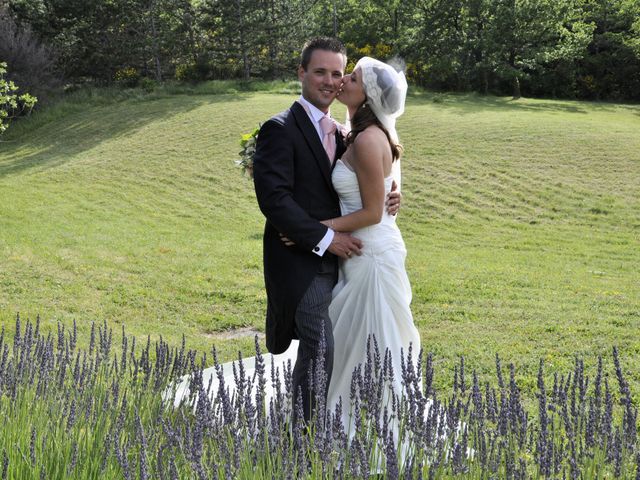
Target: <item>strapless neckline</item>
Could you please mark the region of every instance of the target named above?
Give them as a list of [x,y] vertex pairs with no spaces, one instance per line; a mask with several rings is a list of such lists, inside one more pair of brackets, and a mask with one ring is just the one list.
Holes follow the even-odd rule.
[[[355,175],[356,175],[354,170],[347,165],[341,158],[340,158],[336,160],[336,164],[335,167],[337,167],[338,162],[342,164],[345,168],[348,171]],[[385,181],[391,178],[392,178],[393,174],[391,172],[388,176],[384,177],[384,179]]]

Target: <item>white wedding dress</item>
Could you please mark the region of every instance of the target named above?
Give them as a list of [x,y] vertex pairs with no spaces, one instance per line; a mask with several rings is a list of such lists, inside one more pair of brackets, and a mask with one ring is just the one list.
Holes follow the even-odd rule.
[[[348,431],[353,431],[350,415],[350,397],[352,372],[367,359],[367,343],[370,336],[375,337],[380,356],[384,359],[385,351],[390,351],[393,367],[393,385],[389,385],[400,398],[402,391],[401,359],[406,362],[409,348],[412,347],[412,357],[414,362],[420,350],[420,335],[413,322],[410,306],[412,295],[410,285],[405,268],[406,248],[401,234],[396,224],[396,217],[388,214],[386,208],[380,223],[353,232],[363,243],[362,254],[341,262],[338,282],[333,291],[333,299],[329,309],[329,314],[332,321],[335,346],[334,353],[334,367],[328,393],[327,406],[333,410],[342,396],[343,424]],[[342,160],[338,160],[332,175],[333,185],[339,195],[342,216],[363,208],[356,174]],[[394,162],[394,172],[385,179],[385,199],[391,188],[394,177],[399,185],[399,162]]]
[[[366,361],[369,336],[375,337],[381,357],[385,355],[387,348],[391,354],[394,373],[393,389],[399,397],[402,392],[401,356],[406,357],[411,344],[414,362],[420,350],[420,336],[414,325],[410,309],[411,289],[404,265],[406,250],[401,234],[396,224],[396,218],[384,212],[381,223],[355,231],[353,235],[361,239],[363,243],[362,254],[341,262],[339,280],[333,291],[333,299],[328,311],[332,321],[335,347],[333,373],[329,387],[327,405],[333,412],[338,402],[342,397],[342,423],[346,430],[353,432],[350,414],[350,393],[352,374],[355,368]],[[332,175],[333,184],[339,195],[342,216],[362,208],[357,176],[343,161],[338,160]],[[273,380],[282,384],[284,371],[292,369],[297,357],[298,341],[294,340],[286,351],[279,355],[263,354],[266,371],[265,399],[268,406],[276,389]],[[173,399],[176,406],[189,398],[190,377],[186,375],[166,397]],[[225,388],[232,398],[236,391],[233,361],[221,365]],[[215,367],[203,370],[203,383],[210,386],[210,397],[217,395],[219,383]],[[255,389],[256,357],[243,358],[243,368]],[[390,190],[393,180],[400,184],[399,162],[394,162],[394,173],[385,179],[385,198]],[[270,374],[272,366],[278,373],[272,378]]]

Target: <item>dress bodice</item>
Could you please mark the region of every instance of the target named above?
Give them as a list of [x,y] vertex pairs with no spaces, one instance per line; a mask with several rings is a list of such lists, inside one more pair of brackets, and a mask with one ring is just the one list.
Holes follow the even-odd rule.
[[[341,159],[338,159],[332,174],[332,181],[335,189],[339,196],[341,213],[342,215],[346,215],[363,208],[357,177],[354,171],[349,168]],[[385,197],[391,190],[394,175],[390,175],[384,179],[385,189]],[[385,207],[382,219],[380,223],[383,224],[388,223],[395,224],[395,216],[387,214]]]

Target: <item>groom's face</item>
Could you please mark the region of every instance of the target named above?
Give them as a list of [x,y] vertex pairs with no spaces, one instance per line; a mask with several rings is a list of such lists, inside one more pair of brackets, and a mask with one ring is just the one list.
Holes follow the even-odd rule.
[[325,50],[314,50],[306,69],[301,66],[298,71],[298,75],[302,85],[302,93],[305,99],[322,111],[327,112],[341,85],[343,75],[346,62],[345,56],[339,53]]

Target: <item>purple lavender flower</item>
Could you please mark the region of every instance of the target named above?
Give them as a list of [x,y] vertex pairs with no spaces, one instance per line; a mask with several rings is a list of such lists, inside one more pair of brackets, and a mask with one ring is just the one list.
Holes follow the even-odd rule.
[[139,448],[139,478],[142,480],[146,480],[149,478],[147,457],[148,444],[147,441],[137,407],[136,406],[135,410],[136,437],[137,437]]
[[70,462],[68,466],[67,467],[67,476],[71,476],[72,472],[75,470],[78,458],[78,447],[77,442],[74,441],[72,446],[72,450]]
[[224,375],[222,366],[218,361],[216,348],[213,346],[212,351],[216,373],[218,381],[218,390],[216,398],[221,404],[224,421],[228,425],[232,424],[234,416],[228,391],[225,387]]
[[452,463],[452,469],[453,473],[457,475],[465,472],[466,470],[464,463],[464,457],[466,452],[462,444],[456,438],[453,442]]
[[168,448],[168,444],[162,444],[157,450],[156,454],[155,463],[156,463],[155,474],[159,480],[166,480],[167,477],[164,465],[164,451]]
[[89,355],[91,356],[95,347],[95,322],[92,321],[91,326],[90,336],[89,351]]
[[496,352],[495,359],[496,371],[498,380],[498,384],[501,389],[505,387],[505,386],[502,374],[501,362],[498,354]]
[[424,394],[428,397],[432,395],[432,391],[433,387],[432,386],[434,377],[433,360],[433,355],[434,354],[430,353],[427,355],[427,359],[425,367],[424,384]]
[[111,430],[109,430],[105,438],[104,442],[104,446],[101,454],[102,456],[100,470],[101,475],[107,466],[107,462],[109,458],[111,451],[113,441],[112,434]]
[[465,363],[464,356],[460,356],[459,382],[460,391],[462,396],[465,396],[467,388],[466,380],[465,375]]
[[501,436],[505,436],[507,435],[509,423],[509,419],[511,416],[508,399],[506,393],[503,391],[500,396],[501,405],[500,406],[498,416],[498,430]]
[[618,479],[621,475],[622,464],[623,442],[622,435],[620,429],[621,428],[617,428],[613,439],[612,446],[612,454],[614,465],[614,476]]
[[585,430],[585,444],[588,449],[592,448],[595,444],[595,433],[597,428],[596,423],[596,408],[594,399],[590,398],[588,402],[588,415]]
[[569,459],[570,465],[570,472],[572,480],[576,480],[580,478],[581,473],[578,460],[577,451],[574,439],[570,437],[569,441],[570,445],[570,455]]
[[115,446],[116,456],[117,460],[123,472],[123,477],[127,480],[131,480],[131,474],[130,467],[128,459],[128,454],[129,446],[128,441],[121,449],[119,445]]
[[394,439],[393,434],[391,428],[385,438],[386,472],[386,477],[392,480],[396,480],[400,477]]
[[620,362],[617,348],[614,346],[613,351],[614,362],[616,370],[616,376],[618,381],[619,389],[621,397],[620,401],[625,408],[624,412],[623,429],[623,437],[627,448],[632,449],[634,448],[636,442],[637,432],[637,410],[633,405],[629,386],[624,376]]
[[2,468],[0,478],[1,480],[5,480],[7,479],[7,475],[9,463],[9,458],[7,454],[5,449],[3,447],[2,456]]
[[515,475],[515,454],[509,446],[505,444],[501,444],[502,449],[505,455],[505,473],[507,479],[513,479]]
[[31,431],[30,446],[30,458],[31,466],[35,468],[36,462],[35,448],[36,438],[36,431],[35,427],[32,427]]
[[120,368],[121,376],[125,374],[127,367],[128,340],[125,331],[124,323],[122,326],[122,352],[121,359]]
[[613,399],[609,387],[607,378],[605,378],[605,390],[604,409],[603,418],[601,423],[600,436],[602,440],[602,443],[607,442],[610,438],[612,434],[613,410]]
[[74,351],[76,347],[77,343],[77,327],[75,317],[73,320],[73,326],[72,331],[70,334],[70,347],[71,351]]
[[551,458],[549,458],[549,443],[553,441],[549,439],[548,431],[549,429],[549,423],[547,409],[547,397],[545,388],[543,371],[544,367],[544,362],[541,358],[539,365],[538,378],[538,400],[539,426],[539,433],[536,448],[536,454],[540,471],[543,476],[549,476],[551,471]]
[[178,480],[179,478],[177,467],[175,461],[175,456],[172,452],[172,454],[169,460],[169,475],[171,479],[172,480]]
[[67,433],[72,429],[75,423],[76,419],[76,400],[77,399],[73,398],[69,409],[67,420],[66,429]]
[[17,357],[21,344],[21,324],[19,312],[16,316],[15,329],[15,331],[13,343],[14,357]]

